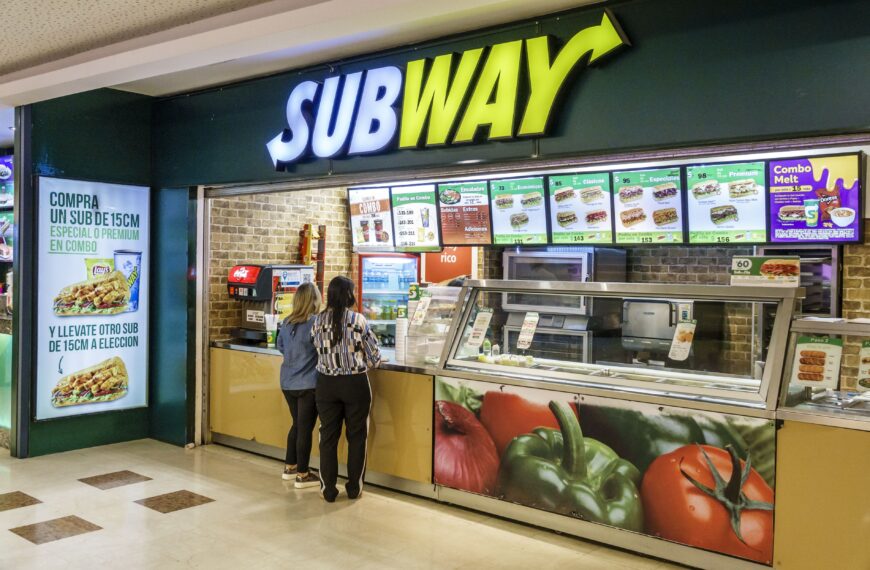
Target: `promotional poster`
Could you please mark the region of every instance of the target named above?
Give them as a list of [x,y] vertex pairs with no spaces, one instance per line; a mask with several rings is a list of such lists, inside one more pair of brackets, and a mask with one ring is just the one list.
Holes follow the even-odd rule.
[[790,160],[769,161],[771,242],[855,242],[861,239],[859,228],[861,216],[861,186],[859,178],[860,164],[858,155],[815,157]]
[[150,190],[146,187],[126,186],[43,177],[39,179],[38,282],[36,416],[37,420],[146,406],[148,391],[149,266]]
[[775,423],[769,420],[491,383],[436,377],[434,425],[435,440],[434,475],[437,484],[591,522],[619,528],[765,564],[772,563],[775,468]]
[[492,180],[491,185],[491,194],[493,229],[493,243],[497,245],[519,244],[524,245],[547,244],[547,223],[543,177],[532,177],[531,178],[504,180]]
[[699,244],[760,243],[767,242],[765,170],[763,162],[691,166],[686,168],[688,205],[689,242]]
[[367,250],[392,250],[394,245],[392,214],[389,188],[363,188],[348,190],[352,239],[353,248],[363,248]]
[[683,242],[682,199],[682,190],[679,166],[665,169],[635,171],[613,172],[616,244],[660,244],[679,243]]
[[611,178],[609,172],[553,176],[549,177],[549,191],[552,237],[552,243],[557,244],[600,243],[609,244],[613,242],[611,195]]

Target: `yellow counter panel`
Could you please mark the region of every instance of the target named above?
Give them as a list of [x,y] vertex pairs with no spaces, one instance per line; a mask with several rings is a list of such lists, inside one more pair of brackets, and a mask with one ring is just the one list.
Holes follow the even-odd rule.
[[785,421],[777,436],[777,461],[774,566],[785,570],[850,569],[870,569],[870,450],[870,432],[789,421]]
[[[433,376],[390,370],[377,369],[369,373],[373,396],[368,447],[367,470],[426,484],[432,481],[432,452]],[[209,390],[210,397],[209,420],[210,431],[284,450],[291,419],[279,384],[280,356],[211,347]],[[346,457],[346,442],[343,436],[339,448],[339,460],[344,463]],[[316,441],[311,455],[318,456]]]

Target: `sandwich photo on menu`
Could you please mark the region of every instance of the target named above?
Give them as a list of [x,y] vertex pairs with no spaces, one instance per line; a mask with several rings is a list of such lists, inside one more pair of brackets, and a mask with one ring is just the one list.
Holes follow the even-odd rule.
[[720,187],[718,181],[714,180],[708,180],[697,183],[692,186],[692,194],[698,199],[715,196],[720,194]]
[[130,289],[126,279],[120,271],[113,271],[92,279],[72,284],[62,289],[55,298],[53,302],[55,316],[112,315],[126,311],[130,296]]
[[585,203],[589,203],[600,200],[602,199],[603,195],[602,186],[593,186],[583,189],[581,192],[581,200]]
[[656,226],[661,226],[671,224],[677,222],[679,219],[676,208],[666,208],[662,209],[656,210],[653,213],[653,220]]
[[632,202],[640,199],[643,195],[643,187],[639,186],[626,186],[621,188],[618,193],[620,201],[624,203]]
[[799,260],[777,259],[768,259],[760,266],[760,274],[771,277],[785,276],[790,277],[799,276],[800,272]]
[[655,200],[660,201],[675,197],[677,196],[678,192],[676,184],[672,183],[666,183],[659,185],[655,186],[653,190],[653,196]]
[[510,215],[510,223],[513,229],[518,229],[525,226],[529,223],[529,218],[528,214],[522,212]]
[[806,216],[805,207],[803,206],[789,205],[781,207],[778,213],[778,216],[781,221],[800,221],[805,220]]
[[638,207],[639,208],[631,208],[620,213],[620,219],[623,226],[627,228],[645,221],[647,217],[643,209]]
[[570,187],[566,187],[558,190],[555,192],[554,197],[556,203],[560,203],[565,201],[570,200],[575,198],[576,194],[574,189]]
[[798,379],[806,381],[816,381],[820,382],[824,380],[824,373],[826,358],[827,354],[823,351],[811,350],[801,350],[799,354],[799,360]]
[[525,208],[528,207],[534,207],[539,206],[543,204],[543,195],[539,192],[531,192],[523,195],[521,199],[521,206]]
[[61,407],[113,401],[122,397],[127,394],[128,384],[128,374],[125,364],[120,357],[112,357],[100,363],[63,377],[52,390],[51,402],[54,407]]
[[724,205],[722,206],[717,206],[710,209],[710,218],[713,223],[718,225],[730,221],[738,221],[738,213],[735,207],[731,205]]
[[729,198],[739,198],[757,194],[756,184],[754,180],[748,179],[740,180],[729,182]]
[[512,208],[514,203],[514,199],[512,194],[501,194],[495,197],[494,202],[497,208],[502,209],[507,209]]
[[[563,211],[557,213],[557,220],[558,224],[562,227],[567,227],[575,224],[578,220],[577,214],[573,211]],[[587,218],[588,221],[588,215]]]
[[586,223],[589,225],[593,225],[607,222],[608,218],[608,213],[604,210],[596,210],[587,213],[585,217]]

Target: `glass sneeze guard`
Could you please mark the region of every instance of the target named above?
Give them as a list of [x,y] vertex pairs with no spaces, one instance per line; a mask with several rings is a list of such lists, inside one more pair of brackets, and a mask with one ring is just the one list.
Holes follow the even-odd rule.
[[[496,281],[469,281],[465,304],[455,317],[439,373],[449,376],[468,375],[491,381],[513,381],[642,394],[646,396],[701,401],[711,404],[774,410],[795,300],[803,294],[802,289],[681,285]],[[523,313],[523,332],[508,336],[515,345],[492,348],[505,338],[503,330],[512,312],[502,307],[504,293],[530,293],[541,299],[551,296],[563,303],[567,297],[591,299],[599,309],[586,323],[587,350],[570,351],[571,343],[555,344],[552,328],[536,343],[537,312]],[[776,316],[768,347],[762,347],[754,326],[753,314],[764,307]],[[763,361],[761,355],[768,352],[781,357]]]

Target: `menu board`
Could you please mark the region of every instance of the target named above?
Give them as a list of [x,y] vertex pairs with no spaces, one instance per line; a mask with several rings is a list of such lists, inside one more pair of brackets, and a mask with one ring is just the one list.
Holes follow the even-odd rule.
[[445,246],[487,245],[492,243],[490,220],[490,205],[488,187],[486,180],[476,182],[448,183],[438,185],[438,198],[440,209],[440,223],[443,242]]
[[355,248],[364,248],[368,250],[379,249],[392,249],[394,244],[390,203],[390,188],[365,188],[361,189],[348,189],[352,235],[352,243]]
[[690,166],[686,168],[689,238],[689,242],[697,244],[724,243],[758,243],[767,241],[767,221],[764,162]]
[[544,185],[543,176],[518,179],[496,180],[491,181],[491,196],[494,244],[547,244],[547,219],[544,198]]
[[49,178],[39,178],[38,246],[36,419],[44,419],[146,406],[148,391],[149,287],[150,269],[149,236],[149,188]]
[[662,169],[618,172],[613,172],[616,239],[616,243],[623,244],[652,243],[657,244],[679,243],[683,242],[680,167]]
[[14,158],[11,154],[6,156],[0,156],[0,208],[13,206],[14,190]]
[[791,383],[795,385],[818,388],[836,389],[838,384],[843,347],[843,340],[825,336],[799,336],[796,344]]
[[439,248],[440,239],[437,219],[435,186],[431,184],[413,186],[395,187],[391,188],[392,212],[394,225],[395,243],[397,249],[408,251],[421,251]]
[[860,240],[859,226],[861,214],[860,206],[859,155],[843,155],[769,161],[771,242],[848,242]]
[[592,243],[613,243],[612,222],[612,209],[610,173],[603,173],[584,173],[549,177],[550,223],[552,230],[552,243],[557,244]]

